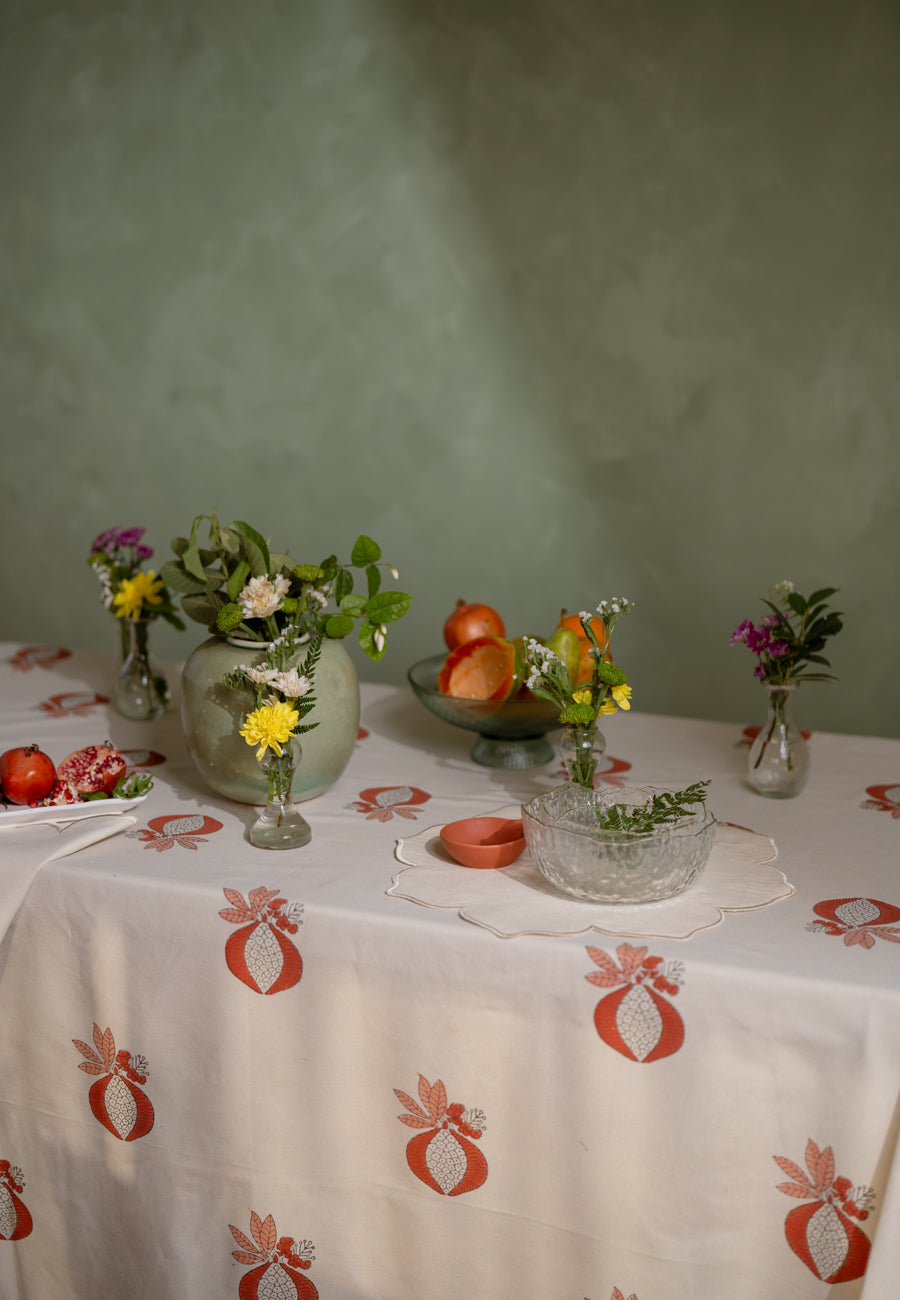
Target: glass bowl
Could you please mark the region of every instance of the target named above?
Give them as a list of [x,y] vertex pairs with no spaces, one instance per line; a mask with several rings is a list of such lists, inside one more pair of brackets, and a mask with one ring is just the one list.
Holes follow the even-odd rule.
[[551,703],[537,699],[514,699],[503,701],[474,700],[442,695],[437,687],[437,678],[446,658],[446,652],[422,660],[409,669],[407,676],[417,697],[436,716],[453,725],[479,733],[471,755],[474,761],[487,766],[511,769],[526,769],[551,761],[555,756],[553,748],[547,739],[547,733],[559,728],[559,710]]
[[543,877],[556,889],[576,899],[605,904],[635,904],[672,898],[687,889],[702,874],[712,849],[718,823],[706,807],[670,826],[662,826],[650,834],[638,835],[602,830],[597,824],[597,814],[613,803],[634,806],[647,802],[660,788],[648,787],[627,787],[600,792],[567,783],[537,797],[523,805],[523,827],[528,848]]

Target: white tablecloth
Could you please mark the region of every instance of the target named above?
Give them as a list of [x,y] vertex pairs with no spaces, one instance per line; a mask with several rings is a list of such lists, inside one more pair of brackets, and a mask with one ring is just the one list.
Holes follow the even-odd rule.
[[[219,799],[203,786],[185,753],[176,710],[156,724],[130,724],[110,710],[111,661],[0,645],[0,749],[35,740],[55,759],[109,735],[135,765],[151,765],[157,783],[132,826],[39,869],[0,947],[0,1295],[5,1300],[82,1300],[94,1296],[363,1300],[609,1300],[615,1289],[638,1300],[815,1300],[834,1282],[841,1297],[894,1300],[900,1276],[900,741],[814,734],[810,787],[796,800],[764,800],[747,787],[745,726],[623,713],[607,720],[607,781],[678,786],[710,776],[709,803],[719,819],[772,838],[794,895],[683,939],[630,939],[607,933],[502,938],[447,911],[391,896],[397,840],[432,826],[520,801],[561,780],[556,764],[521,774],[478,767],[469,757],[474,737],[433,719],[407,690],[364,684],[361,735],[347,770],[330,792],[302,806],[314,837],[304,850],[267,854],[246,842],[254,810]],[[15,842],[0,827],[0,878],[16,869]]]

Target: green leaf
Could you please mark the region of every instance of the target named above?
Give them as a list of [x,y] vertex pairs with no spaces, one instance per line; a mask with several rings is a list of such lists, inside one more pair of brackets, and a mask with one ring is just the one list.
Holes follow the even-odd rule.
[[178,537],[171,540],[170,546],[174,553],[180,558],[184,555],[190,544],[188,539],[183,537]]
[[206,585],[206,575],[197,538],[199,526],[206,516],[200,515],[195,518],[192,525],[191,537],[187,547],[182,555],[182,560],[187,571]]
[[369,565],[366,569],[366,575],[368,587],[368,593],[370,598],[379,592],[381,584],[381,575],[380,571],[376,565]]
[[793,592],[788,595],[787,602],[791,609],[797,614],[802,616],[805,612],[807,608],[807,602],[799,593]]
[[361,534],[356,540],[351,553],[351,562],[355,567],[362,568],[377,562],[381,556],[381,550],[377,543],[365,534]]
[[250,566],[246,560],[242,560],[238,566],[230,574],[226,583],[226,589],[231,601],[236,601],[238,596],[243,589],[250,575]]
[[354,620],[346,615],[333,615],[326,620],[324,630],[326,635],[332,639],[340,639],[348,635],[353,630]]
[[354,583],[353,577],[349,570],[342,568],[338,574],[335,586],[335,599],[340,607],[344,599],[353,591]]
[[185,614],[194,621],[204,624],[214,631],[217,614],[219,607],[204,596],[185,595],[181,603]]
[[342,599],[339,606],[342,612],[355,619],[362,618],[366,613],[366,607],[367,603],[365,597],[359,594],[350,594]]
[[271,560],[267,544],[262,536],[249,525],[241,521],[235,521],[232,528],[241,535],[241,548],[253,575],[257,577],[269,574],[271,567]]
[[387,646],[384,643],[379,651],[374,639],[377,628],[367,621],[360,624],[358,640],[363,651],[374,661],[379,661],[383,655]]
[[816,654],[807,654],[806,659],[811,662],[822,664],[826,666],[830,666],[830,661],[824,657]]
[[828,587],[815,591],[809,598],[808,604],[811,606],[816,604],[821,601],[825,601],[831,596],[837,593],[839,589],[831,587]]
[[192,595],[207,591],[207,583],[188,574],[181,563],[174,561],[167,561],[161,568],[158,575],[168,588],[180,594]]
[[399,620],[406,614],[410,606],[412,597],[402,592],[383,592],[372,596],[367,603],[367,616],[372,623],[377,624],[386,623]]

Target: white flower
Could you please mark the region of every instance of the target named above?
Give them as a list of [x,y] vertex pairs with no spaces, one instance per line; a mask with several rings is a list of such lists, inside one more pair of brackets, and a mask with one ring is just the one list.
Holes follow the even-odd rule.
[[251,578],[238,596],[237,601],[241,608],[245,619],[258,618],[265,618],[275,613],[281,606],[282,601],[290,589],[290,582],[281,575],[277,575],[273,582],[268,576],[263,576]]
[[591,624],[593,616],[587,611],[580,611],[578,615],[579,619],[583,625]]
[[386,624],[381,624],[373,635],[373,641],[379,653],[383,651],[386,640]]
[[399,572],[396,567],[390,565],[390,572],[393,578],[396,582],[399,578]]
[[613,614],[618,614],[621,612],[619,604],[617,602],[613,602],[611,606],[611,610]]
[[307,594],[309,600],[316,604],[321,608],[328,604],[329,595],[325,591],[319,588],[313,587],[308,589]]
[[308,693],[312,685],[311,681],[305,676],[299,674],[295,666],[286,672],[274,672],[268,680],[272,686],[286,697],[292,699],[299,698]]
[[251,667],[245,665],[241,665],[241,670],[249,680],[256,684],[261,684],[263,685],[271,683],[278,674],[276,669],[267,666]]

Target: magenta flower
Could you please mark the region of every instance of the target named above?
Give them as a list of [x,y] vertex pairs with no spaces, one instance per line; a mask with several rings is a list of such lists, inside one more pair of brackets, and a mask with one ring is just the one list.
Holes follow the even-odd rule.
[[753,630],[753,626],[750,620],[744,620],[734,631],[731,635],[729,644],[733,645],[745,642],[749,632]]
[[790,648],[787,642],[780,640],[775,640],[768,648],[769,654],[774,658],[781,658],[788,654]]
[[771,641],[771,635],[768,628],[752,628],[745,638],[745,642],[749,649],[755,654],[760,655],[766,652],[769,648]]
[[137,546],[146,530],[144,527],[135,527],[127,529],[120,529],[118,539],[120,545],[128,547]]

